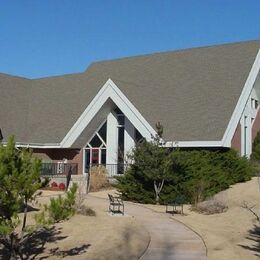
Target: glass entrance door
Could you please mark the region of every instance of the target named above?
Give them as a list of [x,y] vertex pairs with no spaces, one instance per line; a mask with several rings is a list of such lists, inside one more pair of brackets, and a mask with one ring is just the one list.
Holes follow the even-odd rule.
[[93,148],[92,147],[91,152],[92,157],[91,155],[92,159],[91,157],[91,162],[92,166],[94,164],[100,164],[99,157],[99,148]]
[[84,151],[84,161],[85,169],[84,173],[86,174],[89,172],[89,168],[93,166],[102,165],[106,165],[106,148],[85,148]]

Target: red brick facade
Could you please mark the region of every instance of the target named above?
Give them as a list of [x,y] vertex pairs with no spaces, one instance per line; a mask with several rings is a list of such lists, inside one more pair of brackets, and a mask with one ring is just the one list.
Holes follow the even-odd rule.
[[239,152],[240,155],[241,153],[241,126],[239,122],[238,125],[236,129],[233,137],[231,143],[231,147]]
[[33,149],[33,152],[36,157],[41,159],[45,161],[49,161],[58,162],[64,160],[62,159],[67,159],[68,161],[68,163],[77,163],[78,165],[78,174],[82,174],[83,168],[83,149],[79,150],[81,149]]
[[[231,142],[231,147],[236,150],[241,154],[241,127],[240,122],[237,127]],[[253,142],[256,136],[258,131],[260,131],[260,112],[258,111],[256,118],[252,127],[252,142]]]

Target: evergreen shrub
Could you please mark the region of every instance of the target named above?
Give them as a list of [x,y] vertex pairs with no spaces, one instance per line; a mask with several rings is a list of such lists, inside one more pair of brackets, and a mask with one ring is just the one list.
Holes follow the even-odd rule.
[[187,151],[175,150],[169,153],[164,153],[165,161],[160,157],[150,158],[154,155],[148,150],[137,148],[133,152],[134,162],[125,175],[118,178],[117,188],[122,194],[124,199],[144,203],[155,203],[153,182],[155,177],[148,173],[152,171],[158,172],[158,168],[153,170],[153,161],[160,160],[164,162],[163,167],[160,171],[164,171],[164,176],[165,182],[160,194],[160,203],[164,203],[173,201],[180,197],[185,198],[185,201],[195,205],[200,202],[229,187],[229,186],[238,182],[243,182],[248,180],[252,177],[254,169],[249,160],[238,155],[236,151],[232,150],[226,151],[219,151],[197,150]]
[[260,131],[259,131],[256,136],[253,143],[252,149],[252,153],[250,158],[255,168],[255,171],[254,175],[259,177],[260,175]]
[[256,163],[260,164],[260,131],[259,131],[256,136],[253,143],[252,150],[251,160],[255,162]]

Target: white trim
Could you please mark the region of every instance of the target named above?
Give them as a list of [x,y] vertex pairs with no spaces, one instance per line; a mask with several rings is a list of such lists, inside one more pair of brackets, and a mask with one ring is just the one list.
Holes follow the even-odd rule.
[[227,147],[231,147],[231,142],[237,126],[241,117],[242,114],[246,106],[248,99],[249,98],[254,85],[256,79],[260,69],[260,50],[259,50],[254,62],[247,79],[244,86],[241,94],[237,103],[225,132],[223,137],[222,140],[222,146]]
[[86,150],[85,146],[82,150],[83,150],[82,155],[83,158],[82,163],[83,161],[82,168],[82,172],[83,176],[86,176],[85,169],[85,148]]
[[258,106],[254,113],[254,116],[252,117],[253,119],[252,124],[252,128],[254,124],[258,114],[259,110],[259,106]]
[[134,126],[142,135],[144,137],[149,140],[151,140],[151,135],[155,136],[156,132],[153,128],[146,120],[142,115],[120,90],[113,82],[110,78],[109,81],[111,81],[111,85],[113,89],[116,93],[117,95],[113,96],[112,99],[124,114],[128,119]]
[[107,100],[110,98],[119,108],[129,120],[138,130],[146,139],[150,140],[152,135],[156,134],[155,130],[154,130],[141,114],[127,98],[119,89],[111,79],[108,79],[107,81],[100,90],[70,130],[64,138],[61,143],[61,147],[66,148],[71,147],[76,140],[94,117]]
[[116,164],[118,160],[118,142],[117,144],[118,138],[118,126],[117,128],[118,122],[117,117],[113,111],[112,111],[108,114],[107,119],[107,131],[106,135],[107,147],[106,164]]
[[167,147],[186,147],[221,147],[223,146],[221,141],[167,141],[164,146]]
[[[98,112],[107,100],[109,97],[114,102],[141,134],[144,137],[148,140],[151,140],[151,135],[155,136],[156,132],[152,127],[135,107],[122,92],[110,78],[107,81],[99,91],[63,139],[60,144],[58,143],[47,143],[43,144],[37,143],[16,143],[16,146],[20,147],[41,148],[70,148],[76,140]],[[231,142],[237,126],[245,108],[260,69],[260,50],[259,50],[249,74],[233,113],[221,141],[170,141],[166,142],[165,147],[231,147]],[[2,143],[6,145],[6,142]]]
[[106,144],[98,132],[96,132],[96,134],[99,138],[100,139],[102,144],[101,143],[100,147],[103,145],[107,146],[106,145]]
[[[55,143],[47,143],[43,144],[39,143],[26,143],[16,142],[15,146],[17,147],[32,148],[46,148],[44,149],[51,148],[63,148],[59,145],[61,144]],[[6,142],[2,142],[3,145],[5,145],[8,143]]]

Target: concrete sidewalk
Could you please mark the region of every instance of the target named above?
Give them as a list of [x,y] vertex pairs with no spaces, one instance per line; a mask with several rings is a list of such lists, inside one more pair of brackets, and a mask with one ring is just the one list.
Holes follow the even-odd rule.
[[[125,213],[134,217],[139,221],[150,234],[151,240],[147,249],[140,259],[147,259],[164,260],[168,259],[179,260],[206,260],[206,248],[201,238],[194,232],[181,223],[174,220],[167,214],[154,212],[153,210],[146,208],[139,204],[125,202]],[[93,193],[91,195],[87,195],[88,199],[96,203],[104,205],[104,210],[107,210],[108,204],[108,199],[96,197]]]

